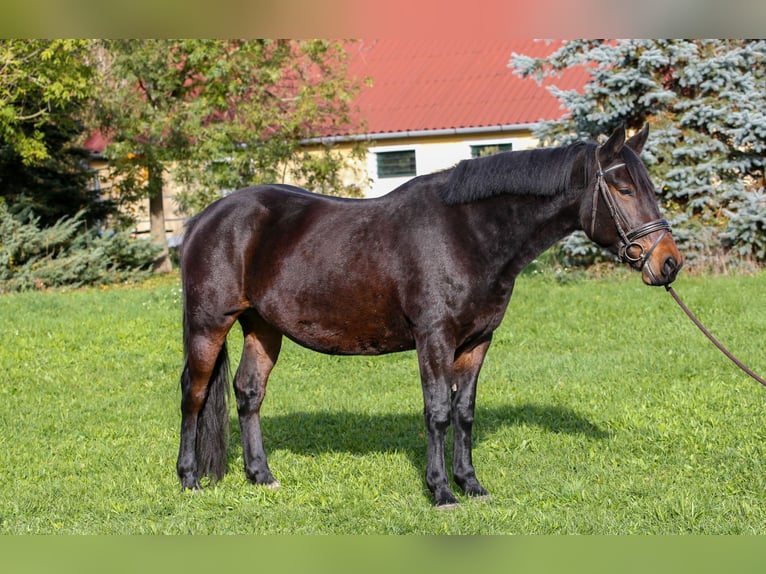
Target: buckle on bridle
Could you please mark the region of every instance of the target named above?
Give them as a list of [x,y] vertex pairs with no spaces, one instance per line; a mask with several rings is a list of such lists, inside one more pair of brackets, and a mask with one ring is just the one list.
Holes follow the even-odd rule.
[[[633,264],[640,262],[642,262],[642,267],[646,257],[645,248],[639,242],[632,242],[628,244],[621,244],[618,250],[618,256],[620,260]],[[629,252],[630,249],[635,246],[640,250],[640,254],[636,257],[632,257]]]
[[[670,224],[664,219],[658,219],[645,224],[628,233],[626,237],[627,244],[624,239],[618,250],[618,255],[621,260],[627,262],[632,265],[638,265],[638,269],[643,269],[644,265],[651,255],[659,243],[671,230]],[[647,251],[642,244],[635,240],[658,231],[664,232],[656,239]],[[640,254],[636,257],[629,255],[629,249],[636,245],[640,250]]]

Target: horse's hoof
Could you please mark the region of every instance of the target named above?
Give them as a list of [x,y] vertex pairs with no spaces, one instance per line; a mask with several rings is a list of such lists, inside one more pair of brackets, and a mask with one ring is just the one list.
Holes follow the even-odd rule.
[[277,490],[281,488],[281,484],[276,480],[273,481],[268,483],[263,484],[262,486],[270,490]]
[[453,502],[455,503],[449,503],[438,505],[434,508],[439,511],[450,511],[455,509],[459,507],[459,503],[457,502]]
[[473,498],[480,498],[489,495],[488,491],[474,478],[468,480],[462,481],[458,481],[459,485],[467,496]]
[[193,492],[197,492],[203,490],[200,481],[196,477],[192,479],[181,480],[181,491],[184,492],[188,491]]
[[464,489],[465,494],[470,498],[475,499],[482,499],[490,497],[490,493],[479,484],[477,483],[469,488]]

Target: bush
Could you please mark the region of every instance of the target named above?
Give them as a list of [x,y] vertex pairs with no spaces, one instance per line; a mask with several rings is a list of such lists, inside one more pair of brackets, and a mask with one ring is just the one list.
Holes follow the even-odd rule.
[[63,218],[50,227],[39,227],[39,217],[30,214],[23,219],[14,218],[4,203],[0,201],[0,292],[19,291],[64,286],[77,286],[112,283],[141,279],[149,274],[158,249],[147,241],[131,239],[127,232],[115,232],[103,233],[98,230],[84,228],[82,220],[84,215],[82,211],[70,218]]

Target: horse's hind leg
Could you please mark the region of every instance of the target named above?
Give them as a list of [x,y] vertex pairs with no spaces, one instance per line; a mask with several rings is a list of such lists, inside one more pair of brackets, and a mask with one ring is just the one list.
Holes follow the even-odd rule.
[[198,329],[185,325],[186,360],[181,379],[181,433],[179,453],[177,463],[177,472],[183,488],[200,489],[199,477],[206,474],[219,479],[225,471],[226,459],[227,421],[226,396],[228,381],[228,361],[225,342],[226,334],[231,325],[231,321],[217,329]]
[[234,385],[240,425],[245,471],[247,477],[250,481],[276,488],[280,485],[273,476],[269,468],[263,442],[260,421],[260,407],[265,396],[267,380],[272,369],[277,360],[281,346],[281,333],[266,323],[253,309],[240,315],[239,320],[243,330],[244,344],[241,361],[234,380]]

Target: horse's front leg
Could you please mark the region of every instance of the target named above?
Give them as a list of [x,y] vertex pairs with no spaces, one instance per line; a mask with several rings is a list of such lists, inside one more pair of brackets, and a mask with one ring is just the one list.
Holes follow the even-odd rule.
[[472,462],[472,430],[474,414],[477,383],[480,370],[491,341],[491,338],[470,349],[458,354],[455,359],[453,371],[452,418],[454,423],[453,466],[453,474],[455,481],[468,496],[482,497],[489,495],[478,481]]
[[454,358],[454,349],[433,335],[428,335],[417,342],[417,349],[424,400],[424,411],[427,439],[427,455],[426,484],[432,493],[437,507],[444,508],[454,507],[458,502],[450,488],[445,465],[445,446],[447,429],[450,423],[450,393],[452,369]]

